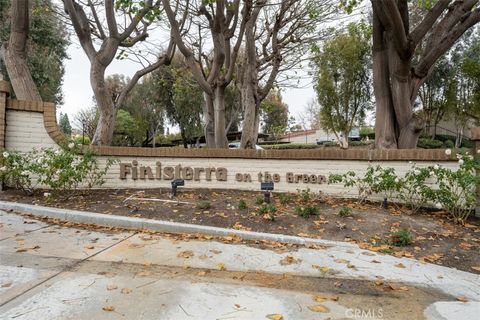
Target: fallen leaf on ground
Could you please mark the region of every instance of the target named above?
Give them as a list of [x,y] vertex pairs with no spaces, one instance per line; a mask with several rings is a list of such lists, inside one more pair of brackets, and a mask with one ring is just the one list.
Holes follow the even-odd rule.
[[144,264],[144,266],[149,267],[152,265],[152,262],[148,261],[145,261]]
[[116,274],[112,272],[105,272],[104,271],[96,273],[99,275],[103,275],[108,278],[111,278],[116,276]]
[[107,290],[111,291],[109,290],[114,290],[118,288],[118,286],[114,284],[111,284],[107,285]]
[[381,286],[385,283],[381,280],[377,280],[374,282],[376,286]]
[[12,282],[8,282],[10,283],[5,283],[0,286],[2,288],[6,288],[11,286],[12,284]]
[[106,306],[101,309],[105,311],[111,312],[115,310],[114,306]]
[[93,245],[89,245],[84,247],[86,248],[84,249],[91,249],[89,250],[94,249],[94,246]]
[[217,269],[221,271],[227,270],[226,269],[225,264],[223,263],[218,263],[217,265]]
[[474,266],[470,268],[474,269],[473,270],[480,272],[480,266]]
[[315,269],[319,269],[318,270],[324,273],[327,273],[330,269],[328,267],[324,266],[323,267],[318,265],[313,265],[311,266]]
[[284,319],[282,315],[280,314],[270,314],[266,316],[267,319],[274,320],[282,320]]
[[404,264],[400,263],[396,264],[395,263],[395,267],[400,268],[406,268]]
[[338,296],[330,295],[315,295],[314,297],[313,295],[313,300],[315,300],[317,302],[323,302],[329,300],[334,301],[338,301],[339,299],[339,297]]
[[147,271],[141,271],[143,272],[138,272],[136,275],[136,276],[141,277],[145,277],[151,275],[151,273]]
[[193,251],[189,250],[185,251],[181,251],[180,253],[178,253],[177,257],[182,257],[186,259],[187,259],[194,256],[194,255]]
[[398,291],[398,290],[403,291],[407,291],[409,290],[408,287],[399,285],[397,284],[392,283],[388,283],[388,286],[390,289]]
[[342,263],[349,264],[349,261],[344,259],[335,259],[334,261],[337,263]]
[[465,297],[463,296],[459,296],[461,297],[457,297],[457,300],[461,302],[465,302],[464,303],[468,302],[468,299]]
[[23,252],[26,252],[30,250],[35,250],[40,248],[40,246],[33,246],[35,247],[27,248],[22,248],[15,251],[21,253]]
[[320,305],[315,305],[313,306],[308,306],[308,310],[309,309],[314,312],[328,313],[330,310],[326,306]]
[[294,263],[299,263],[299,260],[296,259],[292,256],[286,256],[286,257],[281,260],[280,259],[280,264],[283,265],[288,265]]
[[123,294],[127,294],[131,293],[131,290],[128,288],[123,288],[120,292]]

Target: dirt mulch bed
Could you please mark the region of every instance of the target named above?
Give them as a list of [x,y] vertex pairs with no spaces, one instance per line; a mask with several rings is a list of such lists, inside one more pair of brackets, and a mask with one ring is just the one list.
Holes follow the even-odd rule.
[[[47,197],[41,191],[32,196],[27,196],[16,190],[7,190],[0,193],[0,199],[8,201],[79,210],[115,215],[146,218],[229,228],[351,242],[359,244],[362,248],[393,255],[415,258],[421,261],[442,265],[480,274],[480,219],[472,218],[463,226],[453,223],[443,211],[423,211],[411,216],[408,211],[391,204],[387,210],[376,203],[366,203],[360,204],[353,200],[331,198],[311,193],[307,194],[271,195],[276,212],[261,210],[269,206],[260,203],[263,196],[260,192],[251,192],[216,190],[197,190],[179,189],[177,197],[178,203],[144,200],[139,199],[151,199],[172,200],[170,190],[148,189],[143,191],[135,190],[100,190],[72,196],[67,199]],[[298,216],[298,209],[306,207],[318,207],[318,214],[306,218]],[[405,238],[395,233],[405,228],[411,236],[412,242],[406,246],[397,246]],[[346,216],[340,216],[339,212],[343,208],[351,208],[342,210],[352,214]],[[239,203],[242,199],[247,207],[239,210]]]

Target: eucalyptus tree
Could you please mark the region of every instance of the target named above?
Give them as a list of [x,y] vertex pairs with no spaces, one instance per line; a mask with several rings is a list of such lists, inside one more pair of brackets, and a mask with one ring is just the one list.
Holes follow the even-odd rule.
[[174,42],[170,41],[163,55],[156,57],[154,62],[147,61],[143,50],[137,57],[142,64],[114,101],[105,80],[105,71],[115,58],[126,58],[128,54],[136,54],[135,50],[141,43],[146,41],[152,26],[158,19],[162,12],[160,1],[146,0],[113,0],[97,1],[91,0],[85,1],[63,0],[63,6],[79,42],[90,62],[90,81],[98,107],[100,116],[92,144],[101,145],[111,145],[115,124],[115,116],[118,109],[124,102],[128,94],[142,76],[153,71],[162,65],[168,64],[175,49]]

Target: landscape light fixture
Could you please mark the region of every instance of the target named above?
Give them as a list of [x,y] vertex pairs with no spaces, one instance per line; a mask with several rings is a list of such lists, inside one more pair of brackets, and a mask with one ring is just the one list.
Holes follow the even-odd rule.
[[176,179],[171,182],[172,188],[172,196],[175,197],[176,197],[177,193],[177,187],[181,186],[185,186],[185,180],[183,179]]
[[262,182],[261,185],[261,190],[264,191],[264,202],[268,204],[270,203],[270,191],[273,191],[274,189],[274,182]]

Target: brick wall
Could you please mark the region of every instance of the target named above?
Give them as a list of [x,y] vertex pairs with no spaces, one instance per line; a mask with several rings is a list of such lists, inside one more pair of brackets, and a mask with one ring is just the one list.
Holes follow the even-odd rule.
[[[278,182],[275,187],[277,191],[294,191],[307,188],[333,194],[341,194],[346,192],[342,187],[316,182],[332,173],[344,173],[350,170],[360,173],[364,172],[371,162],[388,167],[394,167],[400,175],[411,167],[410,161],[415,161],[420,166],[426,166],[438,163],[453,168],[457,167],[457,163],[445,155],[444,150],[374,150],[364,149],[342,150],[328,148],[311,150],[240,150],[160,148],[86,147],[99,155],[100,162],[103,166],[107,160],[113,158],[120,161],[111,167],[106,178],[105,188],[147,188],[170,187],[171,180],[165,179],[163,170],[158,180],[156,174],[157,162],[161,163],[162,170],[166,167],[174,167],[178,166],[192,168],[184,170],[199,170],[199,179],[186,180],[186,186],[196,188],[221,188],[247,190],[259,190],[259,182],[258,174],[278,174]],[[50,103],[19,101],[7,98],[5,82],[0,82],[0,119],[6,119],[0,122],[0,142],[9,150],[27,151],[33,148],[50,147],[57,147],[66,140],[58,127],[56,120],[55,106]],[[138,170],[142,167],[150,167],[153,175],[149,178],[147,170],[145,179],[134,179],[132,172],[126,173],[126,179],[121,179],[121,163],[129,165],[131,170],[134,162]],[[225,168],[226,178],[216,179],[214,172],[211,181],[207,180],[205,170],[212,169]],[[288,173],[298,177],[292,182],[287,182]],[[251,178],[251,182],[237,181],[242,178]],[[2,139],[2,132],[6,133]],[[307,177],[304,182],[303,175]]]

